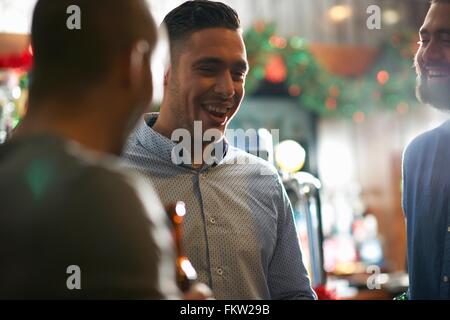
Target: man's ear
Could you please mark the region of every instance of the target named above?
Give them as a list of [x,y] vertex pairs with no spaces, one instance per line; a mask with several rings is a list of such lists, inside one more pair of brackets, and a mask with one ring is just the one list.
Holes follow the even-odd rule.
[[171,67],[170,65],[166,71],[165,70],[164,77],[164,83],[163,81],[164,87],[167,87],[171,73]]
[[130,59],[129,70],[129,76],[130,86],[132,90],[139,88],[145,76],[144,69],[149,51],[150,51],[150,46],[147,41],[141,40],[134,44],[132,47],[129,58]]

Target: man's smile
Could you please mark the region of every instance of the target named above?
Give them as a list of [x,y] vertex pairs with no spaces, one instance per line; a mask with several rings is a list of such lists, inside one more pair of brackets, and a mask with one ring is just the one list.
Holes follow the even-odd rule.
[[450,66],[445,65],[441,65],[439,66],[425,66],[424,69],[426,78],[429,84],[431,84],[431,85],[435,83],[437,84],[441,83],[446,82],[449,80],[450,76]]
[[231,116],[235,108],[233,102],[223,102],[209,101],[201,104],[203,110],[213,122],[217,123],[221,125],[225,124]]

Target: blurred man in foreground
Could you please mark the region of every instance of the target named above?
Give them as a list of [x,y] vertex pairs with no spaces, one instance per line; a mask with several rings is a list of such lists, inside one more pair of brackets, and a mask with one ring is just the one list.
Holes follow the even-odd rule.
[[[144,0],[39,0],[34,10],[31,39],[34,51],[34,64],[32,72],[28,113],[10,141],[0,147],[0,299],[21,298],[88,298],[140,298],[159,299],[180,297],[175,282],[172,240],[166,225],[167,218],[152,188],[135,177],[116,171],[115,159],[110,155],[120,153],[126,137],[151,101],[152,91],[150,60],[156,39],[155,25]],[[81,13],[81,29],[68,29],[66,22],[69,16],[65,10],[72,5],[78,6]]]

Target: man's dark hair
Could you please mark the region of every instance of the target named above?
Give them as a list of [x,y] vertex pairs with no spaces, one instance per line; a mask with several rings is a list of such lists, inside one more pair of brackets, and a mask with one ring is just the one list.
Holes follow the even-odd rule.
[[234,30],[240,29],[240,21],[238,15],[235,10],[223,3],[205,0],[194,0],[185,2],[167,14],[163,21],[163,23],[167,29],[170,41],[171,53],[173,57],[178,44],[190,37],[191,34],[197,31],[210,28],[224,28]]
[[[57,95],[63,97],[70,96],[74,97],[101,82],[111,70],[111,62],[121,54],[129,52],[134,42],[144,38],[152,46],[156,38],[153,20],[143,0],[39,0],[34,8],[31,35],[31,39],[34,56],[34,61],[30,79],[30,101]],[[80,7],[81,17],[81,29],[70,30],[67,26],[67,21],[72,13],[67,13],[67,8],[72,5]]]

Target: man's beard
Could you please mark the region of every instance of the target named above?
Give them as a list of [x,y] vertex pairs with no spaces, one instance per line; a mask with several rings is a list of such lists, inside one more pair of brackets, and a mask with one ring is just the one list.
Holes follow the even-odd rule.
[[450,79],[445,80],[439,85],[429,85],[425,76],[417,76],[416,94],[419,101],[425,104],[428,104],[438,109],[445,110],[450,110]]
[[426,76],[420,70],[420,68],[416,60],[415,65],[417,73],[416,88],[416,95],[419,101],[425,104],[428,104],[438,109],[443,110],[450,111],[450,78],[441,81],[441,83],[437,84],[430,85]]

